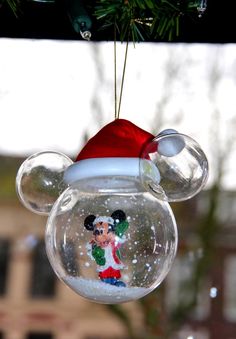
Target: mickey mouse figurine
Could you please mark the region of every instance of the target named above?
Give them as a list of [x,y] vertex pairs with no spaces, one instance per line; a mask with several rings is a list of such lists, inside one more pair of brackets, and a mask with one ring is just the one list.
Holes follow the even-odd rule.
[[116,286],[121,287],[125,287],[126,285],[123,281],[119,280],[121,276],[120,270],[124,268],[124,266],[120,259],[120,252],[119,250],[121,246],[126,240],[124,233],[128,229],[129,225],[128,221],[126,219],[126,214],[121,210],[115,210],[111,215],[111,217],[90,215],[85,218],[84,223],[85,228],[90,231],[93,231],[93,237],[91,241],[87,244],[87,248],[88,254],[92,259],[96,261],[97,265],[97,270],[99,273],[99,278],[104,282]]

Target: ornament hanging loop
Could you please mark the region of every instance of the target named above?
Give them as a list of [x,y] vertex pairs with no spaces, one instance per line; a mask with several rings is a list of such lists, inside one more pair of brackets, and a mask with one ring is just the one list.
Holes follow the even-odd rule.
[[124,82],[126,67],[128,51],[128,47],[129,45],[128,38],[126,44],[125,56],[123,69],[122,76],[121,87],[119,99],[119,103],[117,115],[117,119],[119,119],[121,105],[123,90]]
[[114,102],[115,108],[114,106],[115,119],[117,119],[117,67],[116,54],[117,56],[116,49],[116,22],[114,25]]
[[[124,83],[125,75],[127,60],[128,51],[129,41],[127,37],[126,45],[124,62],[123,67],[121,85],[119,99],[119,104],[117,102],[117,57],[116,59],[117,52],[116,47],[117,43],[116,38],[116,24],[115,22],[114,29],[114,99],[115,105],[115,119],[119,119],[121,106],[122,98]],[[118,108],[117,109],[117,104],[118,104]]]

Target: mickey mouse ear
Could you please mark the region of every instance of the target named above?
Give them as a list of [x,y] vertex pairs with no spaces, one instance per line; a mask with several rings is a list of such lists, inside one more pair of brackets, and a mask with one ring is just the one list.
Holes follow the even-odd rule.
[[194,196],[202,189],[206,182],[208,175],[208,161],[203,151],[197,142],[188,136],[186,135],[180,134],[173,130],[169,133],[163,132],[146,145],[141,155],[140,166],[140,173],[143,184],[147,190],[159,199],[167,201],[179,201],[186,200]]
[[64,172],[67,167],[73,163],[73,161],[65,155],[61,153],[52,151],[47,151],[34,154],[25,160],[18,171],[16,179],[16,190],[21,201],[26,208],[38,214],[48,215],[49,214],[54,203],[62,192],[66,189],[67,186],[63,179]]

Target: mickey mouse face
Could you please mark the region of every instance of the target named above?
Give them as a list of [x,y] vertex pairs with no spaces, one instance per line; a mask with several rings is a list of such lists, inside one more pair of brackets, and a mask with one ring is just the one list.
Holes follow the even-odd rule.
[[94,232],[99,229],[102,230],[103,225],[107,230],[107,232],[114,232],[116,225],[121,222],[126,220],[126,215],[124,211],[120,210],[117,210],[112,213],[110,217],[104,216],[100,216],[96,217],[95,215],[90,215],[85,218],[84,223],[85,228],[90,231],[94,231]]
[[111,231],[111,229],[108,223],[106,222],[100,222],[95,225],[93,233],[94,237],[94,240],[99,246],[104,247],[108,246],[110,242],[114,241],[115,239],[115,235],[113,231]]
[[111,217],[104,216],[100,216],[96,217],[95,215],[91,215],[87,216],[84,222],[84,225],[87,230],[92,231],[94,236],[94,240],[98,245],[102,247],[106,247],[110,242],[114,240],[115,236],[115,229],[116,225],[122,221],[126,220],[126,216],[124,212],[121,210],[117,210],[112,213]]

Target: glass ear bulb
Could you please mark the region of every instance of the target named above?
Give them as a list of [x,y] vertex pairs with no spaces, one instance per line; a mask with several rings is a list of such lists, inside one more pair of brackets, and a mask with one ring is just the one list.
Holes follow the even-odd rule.
[[[173,134],[159,135],[146,145],[141,154],[140,167],[140,175],[144,186],[148,191],[159,199],[169,201],[179,201],[188,199],[194,196],[202,189],[206,182],[208,175],[208,162],[206,157],[199,144],[194,140],[188,136],[174,132]],[[157,181],[156,176],[147,172],[147,162],[151,162],[152,166],[156,168],[156,171],[159,171],[159,180]],[[154,172],[152,168],[152,173]]]
[[25,160],[18,171],[16,179],[16,190],[21,201],[25,206],[27,208],[35,213],[40,214],[47,215],[49,214],[54,203],[62,192],[66,189],[67,185],[63,179],[64,172],[67,167],[73,163],[73,161],[65,155],[61,153],[52,151],[47,151],[34,154]]

